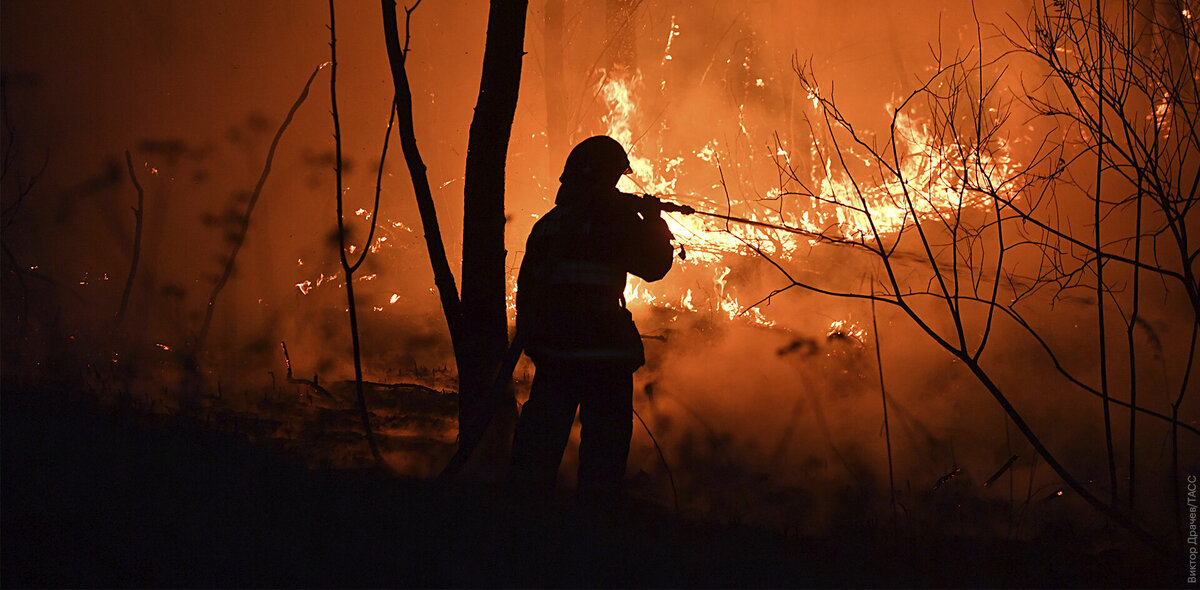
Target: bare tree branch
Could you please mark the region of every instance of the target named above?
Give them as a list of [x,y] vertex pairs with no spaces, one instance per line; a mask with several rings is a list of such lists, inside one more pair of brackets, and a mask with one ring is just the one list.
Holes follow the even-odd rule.
[[125,314],[137,271],[140,255],[143,224],[144,190],[137,180],[130,153],[127,149],[125,153],[128,172],[131,180],[137,192],[137,207],[133,209],[136,221],[135,226],[134,240],[129,273],[124,287],[120,304],[116,317],[117,327],[121,324]]

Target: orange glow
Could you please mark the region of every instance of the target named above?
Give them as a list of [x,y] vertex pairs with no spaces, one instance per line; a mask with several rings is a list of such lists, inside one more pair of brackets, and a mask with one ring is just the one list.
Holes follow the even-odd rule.
[[[615,1],[568,4],[559,48],[532,4],[519,91],[503,173],[503,250],[504,293],[512,337],[518,273],[532,225],[551,207],[567,153],[581,138],[605,134],[626,146],[631,171],[617,187],[732,219],[663,213],[677,249],[672,268],[659,282],[628,277],[623,294],[645,343],[646,363],[634,376],[634,404],[661,447],[661,459],[637,423],[628,472],[645,492],[667,498],[664,461],[674,470],[684,511],[763,522],[784,514],[817,530],[844,500],[864,500],[862,514],[881,515],[893,466],[897,499],[924,515],[931,485],[938,509],[981,493],[984,522],[996,522],[1013,488],[1019,501],[1065,497],[1065,485],[1024,442],[962,355],[946,354],[939,341],[988,349],[973,357],[1089,491],[1107,496],[1096,409],[1137,399],[1144,412],[1113,406],[1117,476],[1138,489],[1136,515],[1155,511],[1157,452],[1176,409],[1181,442],[1195,437],[1197,399],[1179,388],[1195,318],[1173,281],[1194,259],[1166,260],[1170,238],[1162,202],[1148,198],[1154,167],[1121,165],[1095,172],[1087,121],[1046,122],[1028,104],[1056,88],[988,28],[977,39],[971,3],[844,3],[809,10],[795,2],[689,3]],[[412,383],[451,394],[460,386],[456,350],[430,263],[427,234],[397,130],[385,159],[380,150],[394,95],[376,11],[340,11],[338,87],[344,160],[337,180],[328,84],[323,74],[278,144],[269,176],[264,159],[300,83],[329,55],[322,6],[298,3],[288,19],[257,3],[239,3],[237,20],[190,2],[124,16],[80,2],[66,17],[5,20],[26,41],[5,43],[5,155],[5,335],[21,365],[51,365],[56,347],[113,373],[95,376],[100,388],[125,388],[170,413],[192,381],[238,394],[204,402],[212,415],[230,410],[283,426],[270,435],[349,467],[366,455],[349,408],[354,371],[346,294],[354,290],[363,378],[375,384]],[[473,3],[425,3],[412,19],[412,121],[461,307],[464,278],[464,181],[488,15]],[[431,392],[365,392],[392,467],[424,476],[439,468],[457,437],[453,408],[423,423],[425,408],[451,408]],[[1105,106],[1106,126],[1127,123],[1149,150],[1179,150],[1171,182],[1194,177],[1196,146],[1187,144],[1195,101],[1187,89],[1146,78],[1124,121],[1117,106]],[[75,50],[67,72],[48,27],[87,14],[73,34]],[[1057,36],[1040,49],[1048,59],[1089,64],[1086,47]],[[1009,0],[1015,20],[998,18],[1007,8],[979,3],[980,17],[1020,32],[1027,6]],[[1176,5],[1145,25],[1195,25],[1191,12]],[[534,368],[526,356],[514,375],[518,402],[527,394]],[[626,24],[605,22],[604,12],[619,4],[637,7]],[[1126,76],[1122,53],[1106,51],[1101,71]],[[1104,223],[1092,223],[1089,192],[1103,195]],[[1103,158],[1121,159],[1119,132],[1104,140]],[[1141,270],[1135,273],[1137,215],[1143,208]],[[1155,59],[1175,58],[1157,39],[1143,48]],[[1067,512],[1083,495],[1073,488],[1072,499],[1041,506]],[[617,51],[617,26],[632,39],[633,53]],[[38,183],[20,208],[16,196],[35,177]],[[353,264],[365,253],[347,285],[341,257]],[[1090,395],[1104,377],[1111,400]],[[36,3],[14,3],[13,15],[32,12]],[[1176,228],[1195,227],[1195,206]],[[1062,158],[1065,183],[1049,181]],[[862,495],[837,496],[847,486],[864,488]],[[340,228],[334,197],[344,194]],[[335,394],[327,399],[300,378]],[[962,69],[940,72],[961,57]]]
[[[895,116],[897,141],[904,156],[896,174],[882,169],[873,159],[848,152],[852,164],[875,172],[871,182],[851,177],[833,161],[834,148],[815,135],[809,148],[813,194],[804,199],[802,189],[787,183],[766,190],[761,199],[769,203],[791,198],[803,206],[765,215],[756,204],[731,197],[730,212],[751,220],[797,228],[804,231],[862,243],[889,238],[914,222],[913,215],[922,219],[955,217],[963,209],[987,210],[991,204],[970,186],[992,187],[1005,196],[1012,196],[1003,182],[1021,168],[1011,158],[1008,144],[1000,140],[992,151],[970,150],[934,134],[928,123],[888,105],[883,108]],[[732,260],[758,251],[780,261],[793,260],[801,249],[816,245],[816,239],[762,227],[720,223],[698,216],[666,214],[666,222],[688,255],[679,264],[712,269],[713,288],[702,292],[673,287],[671,279],[650,284],[631,278],[624,298],[634,307],[652,306],[677,310],[722,312],[731,319],[741,317],[761,326],[775,325],[758,307],[742,308],[736,290],[726,283]],[[638,142],[642,134],[639,98],[644,86],[642,72],[603,71],[595,92],[608,107],[601,120],[607,134],[627,146],[632,173],[623,177],[617,187],[627,193],[661,195],[703,208],[708,204],[684,197],[674,197],[681,165],[690,161],[718,167],[727,148],[716,136],[686,153],[647,153]],[[792,169],[791,153],[781,143],[770,151],[778,166]],[[820,90],[808,87],[807,95],[816,109],[821,108]],[[743,105],[738,110],[739,130],[748,138]],[[758,88],[767,85],[761,77],[751,83]]]
[[862,342],[867,333],[865,328],[860,327],[853,323],[847,320],[839,320],[832,322],[826,334],[828,338],[847,338],[852,339],[860,343]]

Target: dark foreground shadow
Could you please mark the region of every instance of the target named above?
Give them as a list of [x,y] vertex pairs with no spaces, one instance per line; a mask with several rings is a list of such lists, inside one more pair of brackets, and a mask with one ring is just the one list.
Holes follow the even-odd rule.
[[564,496],[533,505],[511,501],[498,491],[450,489],[370,471],[310,470],[294,457],[233,435],[214,432],[183,418],[138,415],[94,405],[85,398],[54,393],[5,391],[0,399],[0,480],[3,486],[0,504],[0,586],[17,587],[824,587],[1169,586],[1170,577],[1161,564],[1131,561],[1130,556],[1076,554],[1068,548],[1007,541],[986,542],[949,538],[897,544],[880,531],[847,531],[843,536],[815,539],[788,537],[760,528],[683,520],[659,506],[630,502],[598,511]]

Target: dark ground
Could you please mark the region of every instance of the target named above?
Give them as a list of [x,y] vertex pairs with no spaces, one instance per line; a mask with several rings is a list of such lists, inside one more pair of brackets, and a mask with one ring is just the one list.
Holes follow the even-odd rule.
[[212,431],[191,419],[136,414],[126,409],[98,406],[83,396],[5,391],[0,399],[0,485],[0,585],[7,587],[453,587],[631,586],[654,587],[1028,587],[1169,586],[1183,580],[1156,558],[1123,553],[1083,554],[1063,544],[953,538],[913,538],[881,530],[846,530],[844,535],[816,539],[787,537],[766,529],[676,518],[668,509],[632,502],[603,511],[592,510],[567,496],[533,507],[514,502],[498,490],[449,488],[366,470],[310,470],[296,456],[237,435]]

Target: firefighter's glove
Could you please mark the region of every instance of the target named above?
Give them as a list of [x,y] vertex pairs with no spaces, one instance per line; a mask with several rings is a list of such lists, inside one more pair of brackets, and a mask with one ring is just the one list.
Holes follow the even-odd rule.
[[648,218],[658,217],[663,208],[664,202],[657,198],[648,194],[644,194],[641,198],[637,199],[637,209],[643,218],[650,219]]
[[[651,195],[644,195],[641,199],[644,203],[648,203],[647,207],[653,207],[652,215],[658,212],[667,212],[680,213],[685,215],[689,215],[696,212],[691,206],[678,204],[673,202],[661,200]],[[644,215],[647,210],[642,209]]]

